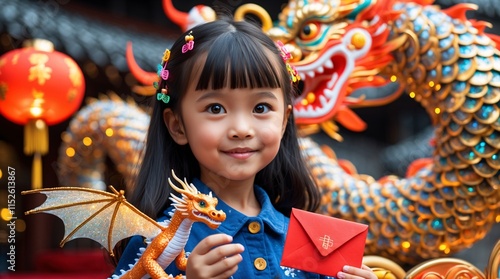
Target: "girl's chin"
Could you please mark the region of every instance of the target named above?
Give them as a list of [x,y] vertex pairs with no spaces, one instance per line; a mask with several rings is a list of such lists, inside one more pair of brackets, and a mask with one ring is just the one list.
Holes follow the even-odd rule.
[[250,172],[247,170],[239,172],[211,172],[208,174],[202,175],[202,181],[208,185],[206,182],[211,181],[221,186],[225,184],[240,183],[246,182],[250,182],[253,184],[255,177],[255,172]]

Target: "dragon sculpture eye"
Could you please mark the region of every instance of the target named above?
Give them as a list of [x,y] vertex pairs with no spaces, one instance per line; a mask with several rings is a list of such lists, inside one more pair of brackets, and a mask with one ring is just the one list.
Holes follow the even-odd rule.
[[319,34],[320,30],[320,28],[319,23],[309,22],[304,25],[301,30],[299,36],[300,39],[305,41],[313,39]]
[[200,200],[199,205],[201,208],[205,208],[206,206],[206,202],[205,201],[201,201]]

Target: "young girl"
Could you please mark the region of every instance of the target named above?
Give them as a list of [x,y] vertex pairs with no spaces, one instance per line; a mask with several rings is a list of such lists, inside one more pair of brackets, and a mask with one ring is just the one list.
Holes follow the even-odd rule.
[[[319,203],[319,193],[308,172],[300,154],[292,110],[294,95],[290,74],[294,73],[284,62],[282,50],[256,26],[246,22],[236,22],[225,19],[194,27],[175,42],[170,51],[166,51],[159,73],[161,77],[147,138],[147,145],[131,202],[148,215],[159,220],[167,219],[171,210],[169,201],[170,189],[167,180],[172,168],[179,177],[185,177],[203,193],[212,192],[219,200],[218,208],[227,214],[226,219],[218,229],[213,230],[200,223],[194,223],[185,250],[190,257],[185,273],[188,279],[207,278],[322,278],[321,276],[280,266],[280,262],[292,206],[314,212]],[[128,265],[133,263],[139,250],[144,244],[140,237],[133,237],[127,246],[118,264],[116,274],[122,269],[128,270]],[[338,274],[338,278],[377,278],[367,266],[362,268],[348,267]],[[182,274],[173,263],[166,270],[168,274]]]

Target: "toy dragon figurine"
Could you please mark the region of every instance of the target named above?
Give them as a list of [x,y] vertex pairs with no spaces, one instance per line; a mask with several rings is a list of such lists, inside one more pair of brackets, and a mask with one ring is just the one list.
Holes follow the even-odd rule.
[[[391,176],[376,180],[340,165],[331,152],[326,152],[309,137],[300,138],[300,144],[305,154],[308,166],[323,194],[321,213],[369,224],[366,253],[380,255],[403,263],[414,264],[426,259],[444,257],[469,247],[484,237],[494,223],[500,221],[500,107],[500,61],[497,37],[484,33],[486,23],[469,20],[464,15],[474,5],[462,4],[443,10],[428,0],[410,1],[341,0],[321,1],[291,1],[283,9],[275,26],[266,30],[271,38],[284,42],[294,57],[293,63],[304,82],[304,91],[295,103],[294,112],[297,123],[301,128],[321,128],[335,138],[336,122],[356,132],[364,129],[366,125],[351,108],[386,104],[399,97],[404,90],[428,111],[435,126],[435,149],[433,158],[423,161],[404,178]],[[102,185],[103,175],[89,164],[82,169],[81,162],[91,162],[94,152],[99,159],[108,154],[113,162],[135,164],[138,159],[134,152],[146,134],[147,122],[138,123],[139,119],[147,118],[146,112],[142,112],[135,106],[113,98],[98,101],[88,105],[84,116],[76,115],[64,137],[60,155],[61,181],[91,187]],[[400,88],[387,96],[359,95],[357,89],[367,86],[381,86],[396,81]],[[128,54],[131,72],[141,81],[149,81],[156,73],[146,73],[135,64],[129,47]],[[82,137],[95,138],[93,147],[81,146]],[[94,175],[77,182],[76,174],[93,171]],[[123,130],[128,126],[122,119],[131,119],[130,126],[137,130],[131,135]],[[134,172],[121,172],[128,181],[133,180]],[[65,155],[68,148],[76,150],[76,156]],[[189,16],[178,12],[174,16]],[[262,19],[270,18],[261,14]]]
[[[172,170],[172,175],[176,181],[182,185],[182,189],[176,186],[168,179],[170,185],[181,197],[171,194],[172,205],[175,209],[170,221],[163,223],[156,222],[126,201],[123,191],[119,192],[112,187],[113,193],[92,189],[72,187],[65,187],[26,191],[21,194],[41,193],[47,195],[47,200],[40,206],[25,213],[30,214],[41,212],[49,213],[55,215],[63,220],[65,227],[65,236],[61,243],[62,247],[67,241],[77,238],[89,238],[98,242],[113,255],[112,249],[120,240],[135,235],[141,235],[147,238],[147,248],[140,250],[140,256],[127,272],[123,270],[121,275],[113,275],[112,279],[119,278],[137,279],[147,275],[154,279],[167,278],[174,278],[163,270],[174,261],[180,270],[186,270],[187,258],[183,249],[188,239],[193,222],[202,222],[213,229],[218,227],[225,219],[225,213],[215,209],[218,200],[210,194],[206,195],[198,192],[195,186],[179,179]],[[176,279],[185,278],[181,275],[176,275]],[[107,230],[95,228],[108,228]]]

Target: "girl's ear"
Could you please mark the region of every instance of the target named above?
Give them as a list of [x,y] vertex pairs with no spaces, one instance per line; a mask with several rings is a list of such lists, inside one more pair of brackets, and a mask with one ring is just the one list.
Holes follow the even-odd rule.
[[291,105],[288,105],[286,109],[285,114],[284,120],[282,126],[282,136],[283,136],[286,129],[287,124],[289,116],[293,109]]
[[163,111],[163,116],[164,122],[169,132],[169,133],[175,142],[180,145],[184,145],[188,143],[188,141],[182,123],[177,115],[169,108],[168,108]]

